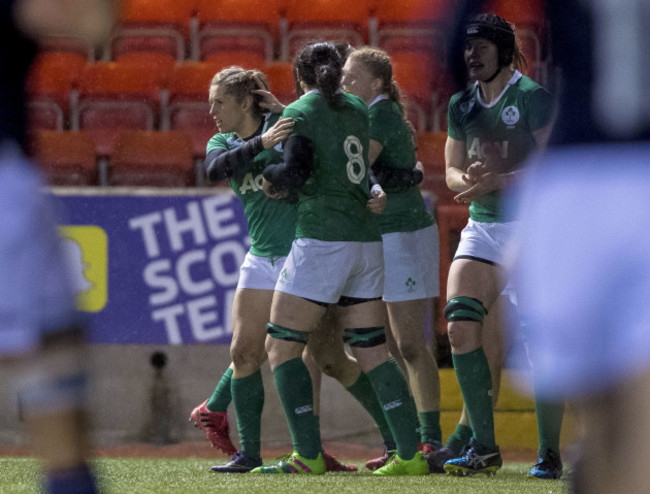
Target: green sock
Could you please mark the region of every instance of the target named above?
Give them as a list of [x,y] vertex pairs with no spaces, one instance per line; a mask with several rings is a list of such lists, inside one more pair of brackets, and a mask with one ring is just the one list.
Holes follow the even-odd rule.
[[277,390],[283,406],[292,438],[293,447],[300,455],[308,459],[316,459],[322,448],[320,442],[320,433],[317,422],[314,417],[313,408],[313,395],[311,379],[307,368],[300,357],[286,361],[274,369],[273,375]]
[[440,424],[440,411],[432,411],[428,412],[419,412],[420,432],[421,441],[423,444],[428,443],[440,443],[442,439],[442,434]]
[[411,460],[417,451],[417,437],[413,429],[413,412],[406,382],[398,364],[394,361],[389,360],[381,364],[367,374],[384,412],[397,446],[397,453],[402,459]]
[[454,433],[451,434],[447,440],[446,447],[450,449],[455,455],[459,455],[462,449],[469,441],[472,438],[473,432],[471,427],[461,423],[456,426]]
[[414,429],[416,436],[419,441],[421,429],[421,424],[418,415],[417,407],[413,396],[409,394],[410,408],[412,412],[412,420],[414,425]]
[[466,406],[474,436],[477,442],[486,447],[492,449],[496,448],[494,432],[494,422],[492,402],[492,381],[489,366],[483,348],[479,348],[471,352],[463,354],[452,354],[453,364]]
[[259,370],[252,375],[242,378],[233,378],[231,382],[233,402],[236,414],[238,432],[242,451],[251,458],[260,460],[261,419],[264,402],[264,390],[261,371]]
[[564,410],[564,402],[551,402],[541,401],[536,399],[535,402],[539,440],[539,448],[538,455],[541,457],[549,449],[559,455],[560,451],[560,439]]
[[229,405],[232,400],[231,389],[231,381],[233,372],[232,368],[229,367],[224,373],[220,379],[212,395],[205,406],[209,411],[216,412],[226,412]]
[[375,421],[375,425],[379,431],[385,444],[394,444],[394,440],[384,413],[373,388],[366,374],[362,372],[356,382],[345,389],[359,402]]

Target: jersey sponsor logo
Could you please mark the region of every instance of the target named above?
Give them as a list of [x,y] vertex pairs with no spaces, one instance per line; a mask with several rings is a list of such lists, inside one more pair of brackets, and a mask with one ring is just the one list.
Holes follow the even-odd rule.
[[501,117],[504,123],[509,126],[513,126],[520,120],[520,115],[519,111],[516,107],[511,105],[505,108],[502,112]]
[[483,160],[496,157],[502,159],[506,159],[508,156],[509,141],[493,142],[482,142],[478,137],[474,137],[468,150],[468,157]]
[[263,173],[256,176],[249,172],[243,177],[242,183],[239,187],[239,191],[243,196],[249,192],[258,192],[263,190]]
[[105,231],[97,226],[61,226],[59,231],[63,241],[64,254],[70,267],[79,310],[89,312],[99,312],[104,308],[107,302],[108,286],[108,239]]
[[386,411],[388,411],[398,407],[402,406],[402,401],[400,400],[395,400],[395,401],[387,403],[388,404],[383,405],[383,409]]
[[313,409],[311,405],[304,405],[306,406],[297,407],[294,411],[295,414],[298,415],[304,414],[312,411]]

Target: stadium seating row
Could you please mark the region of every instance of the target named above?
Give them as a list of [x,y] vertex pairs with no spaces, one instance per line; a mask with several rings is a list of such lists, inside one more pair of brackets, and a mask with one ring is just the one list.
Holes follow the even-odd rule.
[[[211,136],[214,130],[214,123],[208,114],[207,93],[211,79],[220,68],[234,64],[260,69],[267,75],[272,90],[281,101],[288,103],[296,98],[291,63],[276,61],[257,65],[246,58],[216,57],[210,62],[176,61],[165,53],[133,53],[116,62],[88,62],[81,56],[68,52],[46,52],[37,60],[28,82],[30,127],[57,130],[71,129],[76,130],[100,131],[106,138],[98,140],[99,154],[111,154],[111,135],[119,128],[140,128],[146,130],[195,130],[193,141],[196,156],[204,152],[206,138]],[[433,72],[422,69],[419,57],[408,52],[394,58],[395,78],[400,86],[410,119],[419,132],[445,129],[446,103],[451,92],[444,84],[436,85]]]
[[[235,0],[122,0],[119,21],[112,38],[99,53],[95,53],[82,43],[78,43],[78,50],[91,61],[100,55],[105,61],[118,60],[125,54],[139,51],[167,53],[176,59],[208,60],[214,53],[226,52],[255,55],[261,60],[270,61],[276,59],[288,61],[304,42],[316,38],[347,41],[354,45],[369,44],[378,46],[391,52],[410,51],[445,54],[444,31],[449,26],[448,11],[455,0],[355,0]],[[487,7],[518,25],[524,53],[535,65],[544,60],[545,33],[542,6],[544,0],[491,0]],[[75,45],[70,40],[52,40],[48,44],[60,50],[63,45],[70,49]]]
[[[35,156],[45,171],[50,185],[117,185],[174,186],[179,187],[203,185],[202,156],[197,157],[193,147],[191,130],[180,131],[176,130],[157,131],[136,129],[120,129],[116,131],[111,154],[97,153],[97,133],[83,130],[41,130],[34,131],[31,140]],[[425,166],[425,180],[422,187],[433,192],[440,201],[449,202],[450,196],[444,183],[445,164],[444,157],[445,132],[427,132],[418,134],[418,158]],[[204,147],[208,138],[203,141]]]

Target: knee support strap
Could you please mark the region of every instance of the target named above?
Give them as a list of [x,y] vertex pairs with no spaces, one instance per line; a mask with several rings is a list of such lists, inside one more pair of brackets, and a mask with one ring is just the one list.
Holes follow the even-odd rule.
[[481,301],[475,298],[463,296],[454,297],[448,301],[446,306],[444,309],[444,315],[448,322],[457,321],[471,321],[481,323],[488,312]]
[[364,348],[370,348],[386,343],[385,327],[369,327],[367,328],[361,328],[345,329],[343,337],[344,342],[349,344],[351,347]]
[[302,331],[294,330],[278,325],[271,323],[267,323],[267,333],[272,337],[277,339],[305,344],[307,344],[309,333]]

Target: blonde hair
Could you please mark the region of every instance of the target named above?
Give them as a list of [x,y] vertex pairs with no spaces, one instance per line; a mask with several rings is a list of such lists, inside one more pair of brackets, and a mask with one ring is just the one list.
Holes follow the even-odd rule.
[[[211,86],[218,85],[222,86],[227,94],[233,95],[240,104],[248,96],[253,97],[252,116],[258,118],[263,118],[263,114],[268,111],[259,105],[263,98],[251,91],[258,89],[270,90],[268,81],[264,73],[256,69],[247,69],[237,66],[230,66],[218,72],[213,78],[211,82]],[[262,87],[259,86],[258,79],[261,83]]]
[[390,100],[398,104],[401,110],[403,115],[405,115],[405,110],[401,102],[399,88],[393,78],[393,71],[390,57],[387,52],[377,48],[369,47],[364,47],[354,50],[348,55],[348,59],[362,64],[365,69],[375,78],[379,78],[382,82],[382,93],[387,94]]

